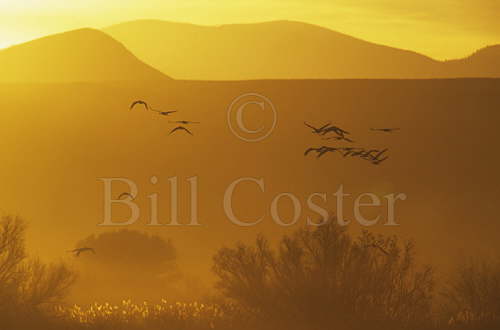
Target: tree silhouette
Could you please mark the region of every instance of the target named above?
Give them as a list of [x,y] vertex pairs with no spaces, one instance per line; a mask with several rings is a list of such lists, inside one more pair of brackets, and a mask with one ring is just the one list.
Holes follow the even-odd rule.
[[332,220],[329,224],[313,229],[302,229],[282,239],[277,249],[272,249],[266,239],[259,237],[254,246],[239,244],[234,247],[220,249],[214,258],[214,270],[219,279],[218,286],[224,294],[269,319],[287,320],[294,324],[308,325],[312,328],[336,325],[366,325],[386,327],[390,325],[400,327],[410,324],[422,324],[431,320],[431,307],[433,288],[433,273],[431,267],[416,268],[414,257],[414,246],[411,242],[401,245],[395,237],[376,236],[365,231],[355,240],[341,227]]

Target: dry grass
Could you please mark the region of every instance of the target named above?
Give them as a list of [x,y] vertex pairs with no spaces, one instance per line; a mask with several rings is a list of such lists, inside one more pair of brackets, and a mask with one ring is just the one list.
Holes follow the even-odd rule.
[[97,303],[84,307],[75,305],[71,307],[58,307],[55,311],[55,317],[58,321],[60,326],[65,325],[74,329],[183,329],[225,329],[244,328],[244,319],[242,310],[233,304],[223,304],[191,302],[190,303],[176,302],[171,303],[164,299],[158,303],[150,303],[146,302],[136,303],[125,299],[121,304]]

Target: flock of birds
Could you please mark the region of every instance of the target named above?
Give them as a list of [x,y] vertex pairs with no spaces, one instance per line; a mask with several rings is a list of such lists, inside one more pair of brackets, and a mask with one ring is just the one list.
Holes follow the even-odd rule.
[[[306,156],[312,152],[317,152],[317,159],[328,153],[333,153],[338,152],[344,157],[357,157],[371,162],[372,164],[377,165],[388,159],[388,156],[383,156],[389,149],[367,149],[360,147],[337,147],[324,146],[316,148],[312,147],[307,149],[303,155]],[[350,143],[354,143],[354,141],[346,136],[351,134],[347,131],[331,124],[330,122],[318,128],[311,125],[304,121],[305,126],[312,129],[312,133],[318,135],[324,140],[328,140],[345,141]],[[372,131],[391,133],[400,130],[400,128],[371,128]]]
[[[183,131],[191,135],[193,135],[193,133],[187,128],[185,126],[193,124],[200,124],[200,122],[191,121],[183,120],[180,120],[176,121],[171,121],[169,122],[178,125],[172,129],[169,134],[169,135],[174,133],[177,132]],[[164,111],[155,109],[149,106],[150,105],[146,102],[141,100],[137,100],[132,103],[129,110],[133,110],[136,106],[143,106],[147,110],[156,112],[160,115],[164,116],[168,116],[178,112],[179,111]]]
[[[80,247],[82,248],[78,248],[71,250],[70,250],[66,252],[73,253],[74,257],[78,257],[83,253],[90,253],[96,254],[95,249],[90,247]],[[125,192],[118,196],[118,200],[122,200],[126,198],[127,198],[130,200],[135,200],[136,196],[132,195],[131,193]]]
[[[168,116],[178,112],[179,111],[166,111],[158,110],[153,108],[146,102],[141,100],[137,100],[131,104],[129,109],[132,110],[137,106],[143,106],[147,110],[156,112],[160,115],[164,116]],[[192,136],[194,134],[184,126],[194,124],[200,124],[200,122],[197,122],[185,120],[179,120],[177,121],[170,121],[170,123],[177,124],[169,133],[169,135],[180,131],[184,131]],[[80,247],[67,252],[72,253],[75,257],[79,257],[83,253],[90,253],[96,254],[95,250],[90,247]],[[135,200],[136,196],[133,195],[127,192],[124,192],[118,196],[118,200],[122,200],[126,198],[130,200]]]
[[[328,153],[338,152],[345,157],[358,157],[377,165],[388,159],[388,156],[382,157],[388,150],[387,148],[382,150],[374,149],[367,149],[359,147],[335,147],[324,146],[316,148],[312,147],[307,149],[304,154],[306,156],[312,152],[317,152],[317,159]],[[318,128],[304,122],[305,126],[312,129],[312,133],[318,135],[324,140],[328,140],[345,141],[351,143],[355,142],[348,137],[349,132],[329,123]],[[184,120],[170,121],[170,122],[178,125],[171,130],[169,134],[181,131],[184,131],[193,136],[193,133],[184,126],[194,124],[198,124],[201,122],[196,122]],[[165,116],[168,116],[178,111],[163,111],[152,108],[144,101],[138,100],[131,103],[130,110],[138,106],[144,106],[146,110],[153,111]],[[96,253],[94,249],[90,247],[81,247],[67,252],[73,253],[75,257],[79,257],[83,253]],[[400,128],[371,128],[372,131],[391,133],[400,130]],[[136,197],[126,191],[118,196],[119,201],[127,198],[133,201]],[[385,255],[390,255],[387,251],[378,244],[373,244],[368,246],[377,249]]]
[[[96,254],[95,250],[93,248],[89,247],[80,247],[82,248],[77,248],[69,251],[67,252],[73,253],[75,257],[79,257],[81,253],[87,253],[85,252]],[[379,251],[388,256],[389,254],[389,252],[383,248],[380,244],[374,243],[370,244],[372,245],[367,245],[366,247],[378,249]]]

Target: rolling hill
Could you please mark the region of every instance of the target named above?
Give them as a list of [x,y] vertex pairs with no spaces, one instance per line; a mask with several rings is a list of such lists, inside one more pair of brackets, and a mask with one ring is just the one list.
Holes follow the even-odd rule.
[[105,28],[104,31],[124,44],[141,59],[177,79],[210,80],[285,79],[373,78],[429,78],[439,66],[438,62],[417,53],[374,44],[317,26],[297,22],[281,21],[253,24],[245,24],[214,26],[205,26],[149,20],[124,23]]
[[381,79],[392,78],[403,79],[426,78],[485,77],[500,77],[500,61],[499,46],[486,48],[468,58],[449,62],[440,62],[414,52],[380,45],[368,42],[318,26],[303,23],[287,21],[278,21],[263,23],[214,26],[206,26],[151,20],[139,20],[116,25],[103,29],[106,33],[123,43],[142,60],[175,78],[193,80],[237,80],[260,79],[333,79],[366,78]]
[[98,82],[121,81],[154,81],[168,79],[165,75],[139,60],[121,44],[101,31],[92,29],[81,29],[49,36],[5,49],[0,51],[0,82]]
[[450,77],[488,77],[493,78],[500,77],[500,44],[483,48],[466,58],[462,59],[448,61],[444,63],[444,75]]

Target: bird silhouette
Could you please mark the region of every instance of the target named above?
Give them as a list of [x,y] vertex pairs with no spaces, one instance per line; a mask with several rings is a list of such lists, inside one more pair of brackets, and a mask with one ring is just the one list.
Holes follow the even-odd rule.
[[376,131],[390,133],[400,130],[400,128],[371,128],[372,131]]
[[375,155],[374,157],[373,153],[377,153],[381,151],[376,149],[372,149],[370,150],[364,150],[360,155],[361,157],[365,159],[373,160],[375,159]]
[[304,156],[307,156],[310,152],[315,151],[319,152],[318,151],[322,148],[311,148],[313,147],[309,148],[305,151]]
[[183,120],[181,121],[170,121],[170,123],[182,124],[186,125],[193,124],[199,124],[200,122],[187,121]]
[[179,112],[177,111],[158,111],[160,115],[168,116],[169,115],[173,113]]
[[118,197],[119,201],[120,200],[124,198],[124,197],[128,197],[132,200],[136,199],[134,198],[136,197],[131,194],[127,192],[125,192],[121,194]]
[[372,151],[375,152],[379,152],[375,155],[371,155],[370,153],[369,158],[367,155],[366,159],[372,160],[374,164],[379,164],[384,161],[388,158],[388,156],[382,159],[381,160],[381,156],[385,154],[388,150],[387,148],[379,151],[377,150]]
[[95,250],[93,248],[87,247],[81,247],[83,248],[78,248],[67,252],[69,252],[74,253],[75,257],[79,257],[81,253],[88,252],[93,252],[91,253],[96,254]]
[[131,110],[137,105],[142,105],[147,109],[145,110],[150,110],[149,106],[146,102],[141,100],[136,100],[138,101],[135,101],[131,104],[130,109]]
[[328,127],[330,124],[330,122],[323,126],[319,128],[317,128],[311,125],[306,122],[304,122],[305,125],[313,130],[312,132],[316,134],[318,134],[322,133],[324,129]]
[[342,137],[347,134],[348,136],[350,133],[338,127],[334,126],[330,126],[325,128],[324,128],[321,133],[321,135],[325,135],[331,132],[333,132]]
[[319,158],[326,154],[326,153],[330,152],[334,152],[338,150],[340,148],[328,147],[323,147],[323,149],[318,152],[317,158]]
[[186,128],[182,126],[177,126],[179,127],[176,127],[170,131],[169,135],[174,133],[174,132],[182,130],[185,131],[191,135],[193,135],[193,133],[191,132]]
[[352,152],[348,154],[349,156],[354,157],[361,156],[362,158],[365,152],[366,152],[365,150],[361,148],[362,149],[357,150],[353,150]]
[[345,148],[339,148],[345,153],[341,154],[345,157],[349,156],[362,150],[361,148],[347,147],[343,147]]
[[317,158],[319,158],[321,157],[328,152],[334,152],[340,149],[338,148],[323,146],[321,147],[317,148],[310,148],[305,151],[304,156],[307,156],[310,152],[314,151],[317,152]]
[[161,115],[170,115],[170,114],[178,112],[178,111],[171,110],[169,111],[165,111],[157,109],[151,108],[150,109],[150,110],[156,112]]
[[323,140],[331,140],[346,141],[352,143],[356,142],[352,140],[342,135],[343,136],[338,136],[326,138],[323,138]]
[[389,158],[387,155],[385,158],[381,159],[377,159],[371,162],[375,165],[377,165],[381,164],[381,163]]

